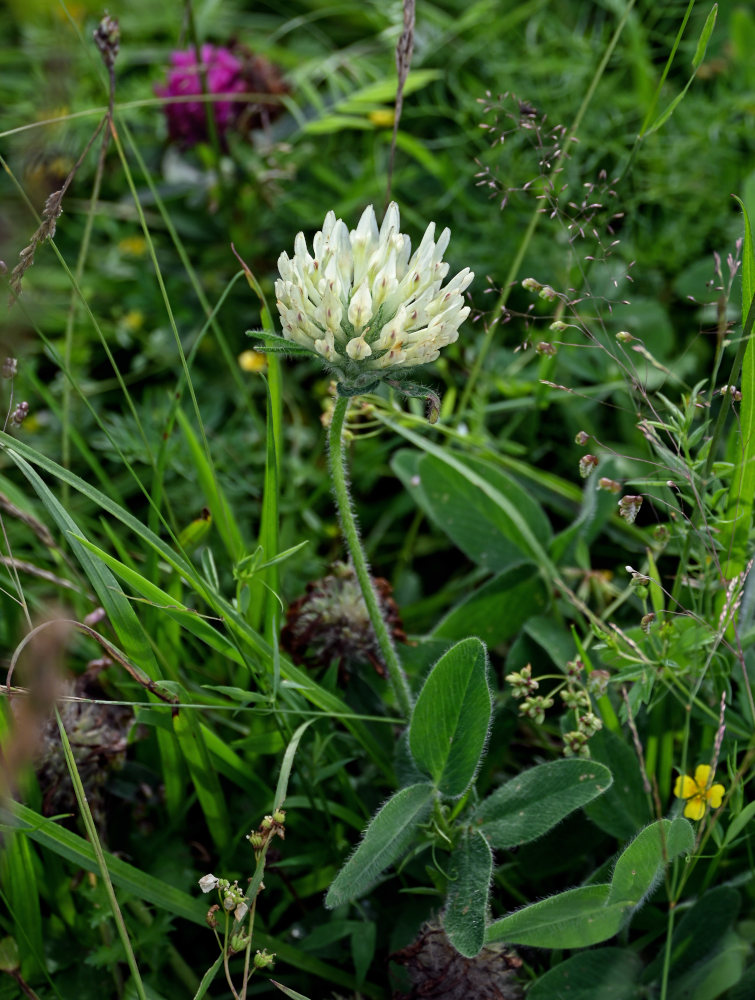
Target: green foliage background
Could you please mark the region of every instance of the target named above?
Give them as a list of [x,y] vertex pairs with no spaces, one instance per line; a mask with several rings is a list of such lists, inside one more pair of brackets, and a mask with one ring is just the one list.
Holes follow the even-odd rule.
[[[753,272],[741,207],[755,220],[755,16],[745,3],[690,4],[567,0],[420,2],[390,190],[415,245],[430,220],[451,228],[450,269],[473,268],[472,315],[455,343],[422,377],[443,399],[439,424],[428,427],[420,400],[401,400],[384,389],[349,414],[352,491],[373,571],[390,582],[410,643],[398,647],[416,697],[438,659],[459,641],[488,647],[481,705],[492,696],[492,728],[469,726],[462,781],[442,784],[429,695],[420,697],[406,738],[391,691],[368,664],[303,666],[277,648],[285,610],[344,553],[332,501],[321,418],[332,404],[327,378],[311,360],[269,359],[265,376],[239,364],[250,330],[271,329],[277,257],[302,230],[309,238],[330,209],[352,226],[365,206],[385,202],[402,4],[196,0],[186,5],[114,0],[108,7],[120,23],[113,134],[100,175],[96,141],[66,192],[54,242],[39,246],[17,303],[3,304],[2,355],[18,358],[18,376],[1,384],[4,411],[27,399],[31,415],[0,437],[4,580],[0,592],[0,649],[12,684],[34,684],[33,663],[59,659],[72,677],[105,654],[112,662],[83,697],[92,714],[64,720],[73,749],[65,756],[56,727],[3,702],[1,719],[8,773],[1,815],[0,998],[19,996],[18,973],[40,997],[200,997],[217,953],[196,881],[209,870],[246,885],[256,866],[245,837],[286,793],[287,835],[269,850],[253,945],[278,953],[277,979],[310,997],[414,995],[394,955],[448,902],[451,940],[472,954],[482,936],[522,944],[519,980],[534,1000],[559,997],[565,976],[608,997],[745,998],[753,984],[752,683],[751,499],[743,488],[753,451],[744,421],[752,382],[745,323]],[[36,228],[47,196],[62,185],[107,107],[107,78],[91,36],[102,13],[93,1],[13,0],[0,11],[0,257],[11,272]],[[236,40],[280,66],[289,88],[282,112],[265,131],[183,151],[170,144],[159,97],[171,53],[193,39],[221,44]],[[559,697],[573,660],[611,677],[588,696],[604,727],[590,741],[592,759],[612,772],[612,787],[539,837],[474,835],[471,825],[531,767],[554,767],[576,722]],[[638,896],[616,895],[619,867],[649,830],[682,829],[674,778],[715,757],[728,793],[723,816],[696,826],[694,840],[657,859]],[[617,937],[598,949],[573,952],[575,938],[530,939],[533,902],[559,909],[570,891],[615,907]],[[377,828],[395,848],[393,869],[342,895],[344,864],[377,811],[408,797],[423,797],[409,830]],[[102,786],[85,775],[112,722],[96,715],[98,702],[127,704],[134,715],[112,771],[97,757]],[[542,720],[522,714],[505,677],[529,664],[555,703]],[[75,625],[54,653],[23,638],[58,607]],[[472,929],[459,915],[452,885],[483,882],[493,875]],[[51,771],[81,773],[83,785],[51,810]],[[621,494],[644,496],[635,525],[616,514]],[[527,276],[556,290],[549,300],[520,287]],[[599,468],[581,480],[579,460],[594,451]],[[250,993],[277,994],[268,978],[254,977]],[[229,996],[221,973],[207,986],[207,996]],[[600,476],[619,482],[620,494],[596,489]],[[245,279],[231,245],[252,270],[256,290]],[[719,391],[738,384],[743,404]],[[107,618],[80,627],[98,606]]]

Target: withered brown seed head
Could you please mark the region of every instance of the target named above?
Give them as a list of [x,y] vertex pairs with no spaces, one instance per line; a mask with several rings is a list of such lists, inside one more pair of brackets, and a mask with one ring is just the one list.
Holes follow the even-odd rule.
[[[296,662],[326,667],[334,661],[339,663],[342,679],[346,679],[353,668],[369,662],[380,676],[386,676],[386,670],[355,572],[350,565],[341,562],[334,564],[330,574],[320,580],[308,584],[305,594],[290,606],[287,613],[287,623],[281,634],[281,644]],[[391,595],[391,587],[386,579],[372,578],[381,611],[396,641],[407,642],[398,609]]]
[[434,923],[425,923],[414,942],[391,956],[391,960],[406,967],[411,983],[411,991],[406,994],[395,992],[393,1000],[498,1000],[520,1000],[524,993],[516,975],[523,961],[503,943],[489,944],[474,958],[464,957],[454,949],[441,926]]

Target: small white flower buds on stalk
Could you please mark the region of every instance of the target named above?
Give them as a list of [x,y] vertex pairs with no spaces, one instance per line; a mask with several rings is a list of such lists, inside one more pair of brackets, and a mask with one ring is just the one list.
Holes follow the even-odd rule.
[[458,339],[458,329],[470,313],[462,295],[475,275],[466,267],[442,288],[449,266],[442,259],[451,234],[446,228],[436,242],[434,222],[430,224],[413,256],[409,237],[399,232],[399,207],[391,202],[379,229],[372,205],[364,211],[356,229],[351,231],[329,211],[321,230],[315,234],[310,255],[303,233],[297,235],[293,259],[283,252],[278,262],[280,276],[275,289],[284,338],[317,354],[337,370],[339,383],[350,394],[372,388],[381,377],[396,377],[409,368],[434,361],[442,348]]

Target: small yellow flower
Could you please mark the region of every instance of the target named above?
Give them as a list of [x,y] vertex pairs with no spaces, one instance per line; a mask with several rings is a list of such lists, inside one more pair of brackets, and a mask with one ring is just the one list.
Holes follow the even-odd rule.
[[140,235],[131,235],[120,240],[118,244],[118,248],[123,255],[134,257],[140,257],[145,255],[147,251],[147,244],[145,238]]
[[687,800],[684,810],[684,816],[690,819],[698,821],[703,818],[708,806],[712,809],[718,809],[721,805],[726,788],[720,783],[712,784],[711,766],[707,765],[698,765],[693,778],[687,775],[678,776],[674,786],[674,795],[679,798]]
[[124,328],[129,332],[137,332],[144,326],[144,315],[141,310],[135,309],[131,309],[121,318],[121,322]]
[[238,363],[240,368],[245,371],[256,373],[265,371],[267,363],[267,359],[263,353],[252,350],[244,350],[238,357]]
[[382,127],[389,128],[393,127],[395,118],[395,113],[393,109],[385,108],[380,108],[369,112],[367,116],[370,122],[377,127]]

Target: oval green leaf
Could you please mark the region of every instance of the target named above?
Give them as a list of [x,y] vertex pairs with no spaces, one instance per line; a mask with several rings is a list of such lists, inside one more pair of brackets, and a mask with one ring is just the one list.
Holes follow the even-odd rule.
[[503,849],[527,843],[543,835],[573,811],[585,805],[607,790],[613,781],[608,767],[592,760],[572,758],[541,764],[522,773],[496,790],[481,803],[472,819],[494,848]]
[[442,794],[453,797],[461,795],[471,782],[481,759],[489,726],[492,706],[487,679],[487,658],[484,645],[478,638],[468,638],[456,644],[436,663],[425,682],[413,710],[409,731],[409,740],[411,752],[419,768],[429,776]]
[[642,831],[620,856],[615,867],[610,888],[609,903],[621,903],[637,907],[657,884],[667,863],[682,853],[693,851],[695,838],[691,823],[680,817],[672,821],[662,820],[651,824]]
[[474,831],[461,842],[453,853],[449,874],[449,885],[443,921],[447,936],[456,950],[466,957],[475,957],[484,945],[489,888],[493,864],[492,852],[485,838],[478,832]]
[[559,964],[537,980],[528,994],[528,1000],[562,1000],[566,996],[571,1000],[630,1000],[634,997],[641,965],[640,959],[630,950],[618,948],[603,948],[597,950],[580,953]]
[[619,931],[625,919],[627,903],[607,905],[610,889],[609,885],[589,885],[572,889],[523,908],[491,924],[486,931],[486,942],[504,941],[515,944],[546,948],[583,948],[609,939]]
[[383,872],[405,852],[411,843],[416,829],[428,817],[434,793],[432,785],[424,782],[403,789],[390,798],[377,813],[366,828],[362,842],[337,875],[326,896],[325,905],[332,908],[362,896],[373,886]]

